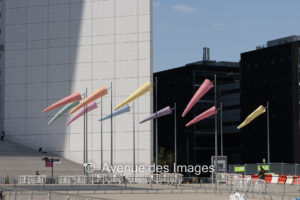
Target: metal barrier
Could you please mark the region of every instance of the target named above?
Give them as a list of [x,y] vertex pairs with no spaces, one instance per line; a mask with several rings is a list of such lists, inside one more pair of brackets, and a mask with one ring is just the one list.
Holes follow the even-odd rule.
[[58,179],[58,184],[72,184],[73,182],[73,176],[59,176]]
[[150,181],[156,177],[128,177],[126,183],[119,177],[111,177],[96,175],[88,177],[82,176],[75,176],[77,180],[77,183],[73,182],[73,176],[65,176],[57,177],[55,183],[59,184],[48,184],[47,182],[43,184],[23,184],[16,181],[11,182],[15,184],[0,184],[0,190],[2,190],[6,193],[16,191],[35,191],[52,192],[53,195],[55,192],[66,193],[78,193],[89,194],[98,193],[105,194],[109,193],[113,194],[118,193],[167,193],[206,193],[217,194],[221,193],[226,194],[231,194],[234,192],[239,192],[255,194],[259,195],[263,194],[272,195],[278,195],[286,197],[297,197],[300,193],[300,178],[295,182],[298,184],[267,184],[262,180],[254,180],[249,178],[241,178],[241,175],[237,174],[221,174],[217,176],[218,180],[213,180],[208,177],[181,177],[180,179],[174,175],[174,176],[165,175],[160,177],[159,181]]
[[46,182],[46,175],[21,175],[23,176],[19,176],[17,182],[20,184],[45,184]]
[[85,175],[76,175],[78,176],[73,176],[73,180],[74,182],[72,183],[77,184],[85,184],[89,181],[87,181],[87,176]]
[[219,184],[223,183],[227,184],[230,179],[230,174],[224,173],[218,173],[216,176],[217,184]]
[[[4,193],[5,195],[5,200],[23,200],[27,199],[36,200],[87,200],[87,198],[85,197],[81,197],[77,195],[73,194],[64,194],[53,192],[32,191],[31,191],[8,191]],[[95,200],[97,199],[92,198],[88,198],[88,200]]]

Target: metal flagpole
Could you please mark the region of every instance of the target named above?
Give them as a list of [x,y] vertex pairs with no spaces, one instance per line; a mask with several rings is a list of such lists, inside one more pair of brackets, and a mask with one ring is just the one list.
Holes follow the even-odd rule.
[[[155,171],[157,174],[157,169],[156,171],[158,164],[158,120],[157,118],[155,119],[156,125],[155,140],[155,150],[156,148],[155,152],[156,150],[155,159]],[[158,88],[158,81],[156,76],[155,78],[155,82],[156,88],[155,86],[156,90],[155,89],[156,96],[155,94],[156,98],[155,100],[156,102],[156,114],[157,112],[158,104],[157,100]]]
[[268,163],[270,163],[270,145],[269,130],[269,103],[267,100],[267,146],[268,150],[267,148],[268,158]]
[[222,157],[224,152],[223,147],[223,105],[221,101],[220,106],[220,125],[221,139],[221,155]]
[[[85,119],[85,115],[84,113],[83,126],[83,164],[86,163],[85,154],[85,143],[86,145],[85,140],[85,131],[86,131],[85,126],[86,120]],[[84,174],[86,174],[86,171],[84,166],[83,165]],[[86,94],[84,94],[84,100],[86,98]]]
[[54,171],[53,167],[54,167],[53,163],[54,159],[53,161],[53,157],[52,155],[51,162],[51,169],[52,167],[51,172],[51,183],[54,183],[53,179],[54,173]]
[[113,166],[113,122],[112,115],[113,109],[112,96],[113,98],[112,91],[113,91],[112,88],[112,81],[111,83],[111,166]]
[[218,158],[217,159],[218,153],[218,142],[217,127],[217,80],[216,76],[217,78],[216,73],[214,77],[215,89],[215,110],[216,108],[215,115],[215,157],[216,167],[215,165],[216,169],[216,173],[217,173],[217,169],[218,170],[217,168]]
[[175,102],[174,109],[174,154],[175,154],[174,158],[175,156],[174,161],[174,173],[178,172],[177,171],[177,111],[176,104]]
[[[85,107],[85,111],[86,119],[85,117],[86,123],[86,127],[85,125],[86,131],[86,135],[85,133],[86,138],[85,142],[86,142],[85,148],[86,146],[86,152],[85,150],[86,154],[86,163],[88,163],[88,117],[87,110],[87,106]],[[88,95],[88,90],[86,87],[86,98]]]
[[[217,112],[216,110],[215,113],[215,156],[218,156],[218,142],[217,138],[218,140],[217,133]],[[214,102],[215,100],[215,107],[217,111],[217,84],[216,75],[216,73],[214,77],[215,87],[215,97]]]
[[134,100],[133,103],[133,167],[134,181],[135,183],[135,175],[136,165],[135,161],[136,163],[135,158],[136,160],[135,155],[135,111]]
[[[101,121],[101,170],[103,167],[103,121],[102,119]],[[102,118],[103,116],[103,102],[102,104],[103,99],[101,97],[101,120]]]

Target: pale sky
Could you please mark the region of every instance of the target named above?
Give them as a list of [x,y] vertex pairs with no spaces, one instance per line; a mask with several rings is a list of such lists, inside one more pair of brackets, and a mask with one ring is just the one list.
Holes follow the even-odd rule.
[[292,35],[300,35],[300,0],[201,0],[153,0],[153,22],[154,72],[181,66],[188,63],[202,60],[202,47],[210,47],[210,59],[220,61],[239,61],[241,52],[253,50],[259,45],[263,45],[269,40],[275,39]]

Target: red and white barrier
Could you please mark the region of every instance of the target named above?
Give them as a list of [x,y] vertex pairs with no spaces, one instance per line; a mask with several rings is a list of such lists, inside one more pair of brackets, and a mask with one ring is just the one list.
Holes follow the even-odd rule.
[[292,176],[287,176],[285,184],[293,184],[293,179],[295,178]]
[[[269,174],[265,174],[264,182],[267,184],[281,184],[296,185],[300,185],[300,176],[285,175]],[[254,180],[258,180],[258,175],[256,174],[252,174],[254,175],[245,175],[243,176],[243,180],[248,180],[246,181]],[[240,175],[232,175],[232,174],[230,175],[231,179],[229,180],[236,178],[241,178]]]
[[277,184],[279,179],[279,175],[272,175],[271,183],[276,184]]

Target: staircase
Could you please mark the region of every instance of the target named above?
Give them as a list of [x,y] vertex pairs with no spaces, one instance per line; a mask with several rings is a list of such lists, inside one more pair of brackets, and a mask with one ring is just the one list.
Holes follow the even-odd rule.
[[[35,175],[36,171],[38,171],[40,175],[47,175],[47,177],[51,177],[51,167],[45,167],[45,161],[41,159],[44,157],[44,153],[42,153],[11,141],[6,139],[4,142],[0,141],[0,179],[1,179],[7,176],[11,178],[15,178],[21,175]],[[54,163],[54,177],[65,175],[83,175],[83,169],[82,165],[75,163],[64,158],[58,156],[54,156],[55,159],[60,159],[61,163]],[[46,157],[51,158],[52,156],[48,154]]]

